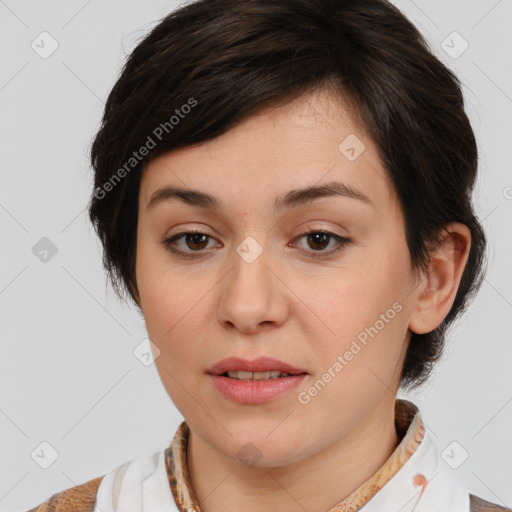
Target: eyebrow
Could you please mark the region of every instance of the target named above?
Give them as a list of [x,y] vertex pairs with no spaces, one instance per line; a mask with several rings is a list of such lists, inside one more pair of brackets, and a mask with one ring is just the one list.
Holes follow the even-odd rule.
[[[335,196],[340,196],[355,199],[363,202],[371,206],[375,206],[368,196],[349,185],[339,182],[332,182],[317,186],[312,186],[301,189],[294,189],[281,196],[277,197],[274,203],[274,210],[279,211],[285,209],[289,209],[303,205],[320,198]],[[148,210],[158,204],[164,202],[171,201],[177,199],[188,205],[204,209],[218,210],[222,208],[222,202],[213,196],[207,193],[195,190],[172,187],[164,187],[154,192],[147,206]]]

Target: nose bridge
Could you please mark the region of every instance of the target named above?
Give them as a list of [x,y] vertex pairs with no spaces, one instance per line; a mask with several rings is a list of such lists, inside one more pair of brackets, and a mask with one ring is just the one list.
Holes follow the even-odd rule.
[[280,322],[285,311],[284,302],[279,285],[279,281],[271,270],[272,266],[272,254],[267,242],[268,238],[263,235],[257,236],[247,236],[235,249],[232,255],[232,268],[224,282],[218,313],[220,322],[228,321],[242,330],[252,331],[261,323]]

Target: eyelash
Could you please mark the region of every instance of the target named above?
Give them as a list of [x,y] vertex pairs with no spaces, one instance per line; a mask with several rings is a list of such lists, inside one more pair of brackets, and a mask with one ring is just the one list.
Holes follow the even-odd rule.
[[[344,248],[352,242],[352,239],[340,236],[334,233],[319,229],[321,230],[306,230],[298,234],[297,238],[301,238],[306,235],[319,233],[327,235],[334,239],[337,243],[337,247],[328,251],[312,251],[317,252],[321,254],[308,254],[308,257],[317,259],[320,258],[327,258]],[[192,228],[190,230],[176,234],[168,238],[164,239],[163,244],[170,252],[184,258],[193,259],[201,258],[192,253],[200,253],[200,251],[193,251],[191,252],[179,250],[172,247],[172,244],[177,240],[188,234],[203,234],[210,238],[214,238],[209,235],[199,230]],[[305,251],[309,253],[311,251]]]

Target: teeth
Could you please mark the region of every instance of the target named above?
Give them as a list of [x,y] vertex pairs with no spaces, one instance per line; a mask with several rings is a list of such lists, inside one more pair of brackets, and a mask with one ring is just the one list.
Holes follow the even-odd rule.
[[288,376],[288,374],[277,371],[254,372],[242,371],[228,371],[227,373],[228,377],[235,379],[242,380],[263,380],[274,379]]
[[[232,377],[242,380],[247,380],[251,379],[253,375],[251,372],[243,371],[236,371],[238,372],[233,372],[231,373],[236,373],[236,376]],[[229,377],[229,372],[228,375]]]

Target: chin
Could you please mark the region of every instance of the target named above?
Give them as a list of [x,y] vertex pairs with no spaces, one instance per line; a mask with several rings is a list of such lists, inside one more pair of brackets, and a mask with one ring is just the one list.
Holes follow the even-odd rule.
[[228,456],[237,462],[249,467],[280,467],[287,466],[302,459],[304,455],[302,451],[297,451],[300,445],[304,448],[303,444],[295,441],[288,435],[278,436],[275,431],[267,438],[269,432],[259,429],[252,432],[248,432],[243,436],[235,435],[235,439],[231,440],[228,448],[230,452]]

